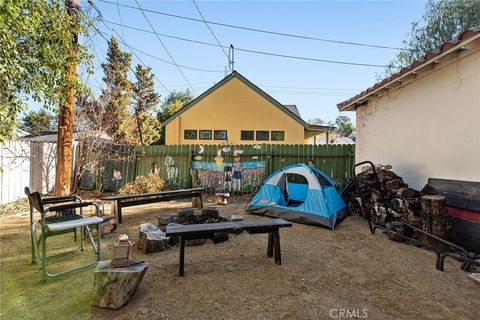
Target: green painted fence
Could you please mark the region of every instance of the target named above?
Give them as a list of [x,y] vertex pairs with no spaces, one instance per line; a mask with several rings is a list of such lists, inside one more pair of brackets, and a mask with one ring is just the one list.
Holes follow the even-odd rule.
[[[277,145],[263,144],[261,145],[206,145],[202,146],[194,145],[147,146],[125,149],[125,153],[129,153],[129,157],[122,160],[114,159],[105,162],[102,173],[102,179],[106,190],[115,190],[116,186],[112,179],[114,166],[122,172],[122,179],[119,184],[119,188],[137,176],[146,175],[153,172],[165,180],[169,189],[175,189],[197,187],[203,187],[209,192],[220,190],[226,190],[232,192],[256,192],[261,187],[261,183],[268,175],[281,168],[290,164],[305,163],[311,158],[314,162],[315,166],[338,182],[350,178],[354,163],[355,145]],[[88,183],[82,179],[82,187],[88,187]]]

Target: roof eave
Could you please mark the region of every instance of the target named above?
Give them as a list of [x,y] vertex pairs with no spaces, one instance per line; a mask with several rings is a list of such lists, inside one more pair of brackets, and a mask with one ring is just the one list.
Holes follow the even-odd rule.
[[[457,43],[453,45],[451,41],[444,43],[440,49],[427,53],[423,60],[417,60],[407,67],[402,68],[400,71],[381,81],[356,96],[339,103],[337,105],[338,111],[354,111],[359,107],[366,104],[372,97],[376,97],[380,91],[386,89],[393,84],[403,80],[407,77],[415,74],[420,70],[432,64],[434,64],[440,59],[450,54],[459,50],[462,50],[465,45],[474,41],[480,38],[480,28],[474,28],[476,29],[465,30],[460,36]],[[474,34],[466,39],[462,39],[463,35],[473,32]],[[451,44],[451,47],[442,52],[443,47]],[[435,54],[436,51],[440,51],[441,53]]]

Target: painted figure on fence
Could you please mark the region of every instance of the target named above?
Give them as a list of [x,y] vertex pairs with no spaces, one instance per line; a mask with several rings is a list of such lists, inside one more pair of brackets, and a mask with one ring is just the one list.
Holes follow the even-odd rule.
[[115,185],[115,192],[120,186],[120,182],[121,184],[122,177],[121,173],[117,167],[114,167],[113,170],[113,175],[112,180],[114,181]]
[[232,175],[233,181],[233,191],[241,191],[242,170],[243,168],[242,164],[240,161],[240,156],[236,155],[234,155],[233,160],[233,177]]
[[153,161],[151,165],[151,169],[150,173],[156,175],[158,175],[159,171],[157,164],[154,162]]
[[217,150],[217,154],[215,158],[214,159],[218,168],[221,168],[223,163],[224,157],[223,159],[222,152],[222,151],[219,147]]
[[231,191],[232,189],[232,166],[228,166],[228,165],[224,167],[224,182],[223,187],[224,191]]
[[170,185],[176,182],[178,174],[178,169],[175,165],[175,161],[174,160],[171,156],[167,155],[165,158],[165,162],[164,162],[166,170],[167,181]]

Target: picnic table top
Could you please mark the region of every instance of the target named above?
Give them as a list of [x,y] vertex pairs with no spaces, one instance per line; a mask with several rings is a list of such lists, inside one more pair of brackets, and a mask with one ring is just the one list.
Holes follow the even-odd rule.
[[251,231],[254,230],[263,229],[267,227],[276,227],[280,228],[287,227],[291,227],[293,224],[283,219],[258,219],[260,220],[237,221],[233,222],[213,223],[200,224],[180,225],[167,226],[166,231],[166,236],[190,235],[199,233],[218,232],[231,232],[237,230]]
[[139,194],[125,195],[114,196],[100,197],[100,200],[120,200],[125,199],[140,198],[153,196],[170,195],[180,193],[197,192],[201,192],[205,189],[203,188],[194,188],[190,189],[184,189],[165,191],[150,193]]

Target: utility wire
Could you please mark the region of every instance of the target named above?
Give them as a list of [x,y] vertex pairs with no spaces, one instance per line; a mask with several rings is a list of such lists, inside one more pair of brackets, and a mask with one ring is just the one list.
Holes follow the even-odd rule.
[[[263,51],[235,47],[235,50],[250,53],[265,55],[273,56],[292,59],[311,61],[329,63],[361,66],[386,68],[386,65],[372,64],[343,61],[313,58],[297,56],[275,53]],[[218,46],[217,44],[196,40],[165,34],[154,32],[140,28],[126,25],[123,25],[123,27],[134,30],[142,32],[154,34],[158,37],[161,36],[193,43],[209,46]],[[105,22],[114,25],[121,25],[121,24],[103,19],[101,20]],[[229,47],[221,45],[224,48],[229,48]]]
[[[230,57],[220,43],[220,42],[213,31],[210,27],[203,15],[200,9],[196,3],[195,0],[191,0],[193,1],[193,3],[198,11],[199,14],[204,22],[206,26],[209,30],[216,41],[218,45],[223,52],[224,54],[227,58],[227,60],[229,63],[230,65]],[[232,69],[231,71],[233,71]]]
[[[87,19],[89,25],[93,28],[94,28],[97,33],[106,41],[108,46],[110,41],[107,38],[103,33],[102,31],[98,29],[88,16],[80,10],[81,14]],[[155,74],[153,74],[155,79],[156,79],[163,88],[169,93],[171,92]],[[146,67],[146,66],[143,62],[136,54],[136,53],[131,50],[130,50],[137,58],[140,62],[142,64]],[[92,5],[92,6],[98,13],[100,19],[102,15],[100,11],[96,7]],[[135,74],[137,73],[136,72],[129,64],[129,69]],[[90,2],[89,0],[89,4],[93,4]]]
[[[119,38],[119,42],[120,42],[129,48],[132,52],[135,51],[149,57],[167,64],[174,65],[176,65],[174,63],[160,58],[144,51],[134,47],[128,44],[122,37],[118,35],[114,28],[109,27],[107,24],[109,22],[107,22],[102,19],[99,20],[109,29],[116,33]],[[219,70],[203,69],[199,68],[191,67],[179,64],[177,64],[179,67],[195,71],[214,73],[222,73],[225,71]]]
[[[155,10],[149,9],[143,9],[144,11],[157,14],[171,17],[181,19],[199,22],[204,22],[213,25],[250,31],[260,33],[270,34],[280,36],[310,40],[346,45],[366,47],[376,48],[380,49],[401,50],[409,50],[397,47],[380,45],[338,40],[309,36],[287,33],[279,32],[248,27],[217,22],[211,21],[204,21],[200,19],[193,18],[174,14],[167,13]],[[139,10],[136,7],[125,4],[121,4],[119,5],[127,8]],[[110,4],[115,4],[114,2],[105,0],[100,0],[98,1]]]
[[173,57],[163,42],[153,26],[142,8],[137,0],[135,0],[136,3],[142,14],[154,33],[164,49],[172,61],[176,66],[178,70],[186,82],[192,90],[192,91],[196,96],[196,92],[185,75],[181,69],[178,65]]
[[[116,0],[117,9],[119,18],[119,22],[122,23],[122,20],[120,11],[119,0]],[[125,38],[123,27],[121,28],[122,36]]]

